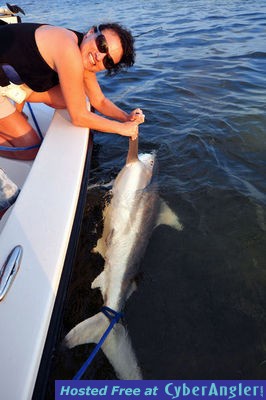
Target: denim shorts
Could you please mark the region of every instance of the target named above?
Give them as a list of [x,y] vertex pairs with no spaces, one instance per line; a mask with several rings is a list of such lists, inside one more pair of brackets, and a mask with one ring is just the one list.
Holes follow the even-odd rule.
[[15,183],[11,181],[2,169],[0,167],[0,211],[3,211],[10,207],[15,201],[19,193],[19,189]]

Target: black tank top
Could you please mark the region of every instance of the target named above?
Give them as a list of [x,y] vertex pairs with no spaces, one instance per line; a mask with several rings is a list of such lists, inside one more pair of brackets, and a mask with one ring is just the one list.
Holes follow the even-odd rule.
[[[45,24],[29,23],[20,23],[16,24],[8,24],[0,27],[0,68],[3,67],[2,72],[6,65],[11,66],[12,71],[14,71],[23,83],[27,84],[33,91],[40,92],[46,91],[59,83],[59,79],[58,75],[45,61],[41,55],[36,44],[35,37],[35,32],[37,28]],[[71,30],[73,32],[78,36],[78,45],[80,46],[84,35],[82,33]],[[6,79],[3,74],[4,73],[0,73],[0,86],[6,86]]]

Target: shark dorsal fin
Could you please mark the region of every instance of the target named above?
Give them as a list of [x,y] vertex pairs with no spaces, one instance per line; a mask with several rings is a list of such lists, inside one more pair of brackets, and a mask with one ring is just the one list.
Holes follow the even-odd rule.
[[127,164],[134,162],[138,160],[138,138],[134,140],[133,141],[130,137],[129,142],[129,148],[126,163]]

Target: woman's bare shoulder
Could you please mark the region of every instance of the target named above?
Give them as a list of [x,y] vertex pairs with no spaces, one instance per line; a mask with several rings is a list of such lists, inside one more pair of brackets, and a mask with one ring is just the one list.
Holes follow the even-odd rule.
[[65,28],[56,26],[48,25],[42,25],[36,30],[35,37],[37,46],[42,56],[51,68],[55,69],[54,61],[59,58],[62,51],[64,54],[69,53],[78,47],[78,39],[76,34],[70,30]]

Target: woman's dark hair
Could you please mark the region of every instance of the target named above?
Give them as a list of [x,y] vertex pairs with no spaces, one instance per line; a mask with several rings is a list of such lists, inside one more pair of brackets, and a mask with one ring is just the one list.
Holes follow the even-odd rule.
[[100,24],[98,27],[99,30],[102,31],[106,29],[109,29],[115,32],[119,36],[121,43],[123,51],[123,55],[120,61],[112,68],[107,70],[106,73],[108,75],[114,75],[123,69],[133,66],[135,59],[134,39],[130,31],[126,29],[118,23],[106,23],[104,24]]

